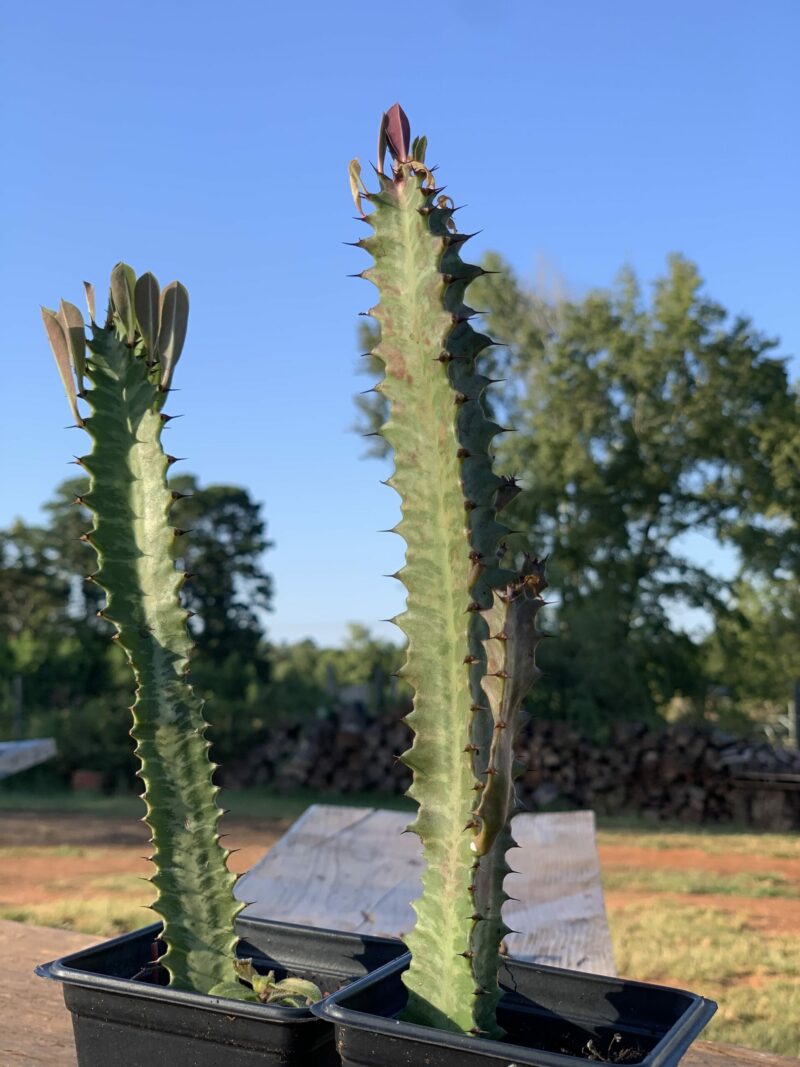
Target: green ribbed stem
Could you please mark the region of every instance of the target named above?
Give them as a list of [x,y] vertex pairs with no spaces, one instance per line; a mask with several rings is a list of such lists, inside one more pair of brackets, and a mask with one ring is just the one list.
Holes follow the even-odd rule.
[[97,552],[98,569],[94,577],[107,594],[104,616],[113,623],[134,673],[136,685],[132,732],[145,786],[146,822],[151,832],[157,897],[152,907],[164,919],[167,953],[162,959],[174,988],[251,1000],[254,994],[235,979],[232,962],[237,945],[233,921],[243,906],[232,896],[235,877],[227,868],[228,851],[219,843],[218,824],[220,817],[201,702],[186,681],[191,642],[178,592],[184,577],[174,569],[176,534],[168,518],[173,499],[165,481],[169,462],[161,443],[163,393],[159,389],[139,338],[136,348],[118,337],[116,329],[94,327],[85,374],[91,386],[86,397],[92,413],[84,422],[95,447],[80,461],[90,475],[90,490],[83,500],[93,513],[96,526],[87,537]]
[[481,270],[463,263],[457,251],[463,240],[448,228],[453,209],[440,204],[412,165],[396,167],[394,180],[382,179],[381,193],[369,196],[374,235],[359,243],[374,256],[374,266],[363,274],[378,287],[382,298],[371,313],[381,326],[381,339],[374,353],[384,364],[386,376],[377,388],[388,398],[391,414],[382,432],[394,450],[396,469],[389,483],[402,497],[402,519],[397,529],[406,542],[406,564],[399,574],[408,592],[406,612],[396,620],[408,639],[407,663],[401,674],[415,690],[414,709],[407,721],[415,733],[412,748],[402,757],[415,773],[410,793],[420,807],[411,829],[421,837],[426,864],[422,896],[414,903],[418,921],[407,939],[413,960],[404,980],[409,992],[407,1019],[460,1032],[500,1034],[494,1019],[497,991],[497,948],[493,966],[481,967],[487,982],[476,983],[476,931],[486,920],[476,896],[477,858],[473,849],[476,825],[473,812],[483,781],[476,773],[475,720],[486,719],[482,733],[492,736],[488,711],[475,701],[475,677],[480,680],[485,626],[476,610],[490,602],[498,542],[506,531],[495,519],[494,496],[502,481],[492,472],[489,444],[500,428],[486,418],[481,398],[488,381],[476,372],[475,357],[492,341],[471,329],[463,297],[466,286]]

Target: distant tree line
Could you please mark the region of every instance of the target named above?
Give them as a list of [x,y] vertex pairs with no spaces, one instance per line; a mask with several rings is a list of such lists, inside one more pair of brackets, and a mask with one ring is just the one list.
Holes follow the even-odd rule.
[[[242,487],[224,485],[201,486],[193,475],[182,475],[171,480],[171,488],[182,495],[173,510],[176,527],[189,532],[180,541],[179,567],[190,575],[183,588],[184,603],[194,614],[189,623],[198,650],[190,673],[195,687],[210,702],[211,733],[218,760],[227,761],[259,739],[269,718],[315,714],[334,704],[341,686],[365,685],[368,701],[377,707],[391,691],[390,676],[398,667],[399,650],[391,643],[375,640],[364,627],[352,626],[343,649],[321,649],[311,640],[292,645],[270,645],[264,623],[273,599],[272,580],[264,568],[264,554],[271,546],[260,507]],[[109,785],[132,783],[135,765],[127,729],[133,694],[129,670],[111,637],[111,628],[98,614],[104,601],[100,589],[86,577],[94,568],[93,553],[80,537],[92,526],[90,516],[78,500],[87,488],[81,477],[63,483],[44,507],[44,521],[37,525],[18,521],[0,532],[0,739],[55,735],[59,752],[54,770],[65,777],[76,768],[104,771]]]

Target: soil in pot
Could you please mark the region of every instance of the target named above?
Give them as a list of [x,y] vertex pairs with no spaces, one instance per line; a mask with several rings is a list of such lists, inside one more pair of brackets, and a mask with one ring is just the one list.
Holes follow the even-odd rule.
[[407,957],[351,984],[311,1010],[336,1026],[338,1047],[344,1067],[406,1067],[423,1063],[430,1067],[518,1067],[574,1067],[588,1063],[637,1064],[641,1067],[676,1067],[688,1047],[713,1014],[716,1006],[703,998],[684,991],[508,960],[504,967],[501,982],[506,991],[498,1011],[498,1021],[508,1034],[503,1041],[476,1038],[405,1022],[400,1018],[407,999],[401,976]]

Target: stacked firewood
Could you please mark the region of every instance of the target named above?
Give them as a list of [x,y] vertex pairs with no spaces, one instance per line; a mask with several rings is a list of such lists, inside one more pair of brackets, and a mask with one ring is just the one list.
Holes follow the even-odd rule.
[[[676,820],[688,823],[742,823],[773,830],[800,828],[800,751],[737,739],[716,728],[676,725],[661,730],[634,723],[616,723],[606,744],[591,743],[567,723],[530,721],[519,739],[518,752],[525,766],[518,786],[522,802],[530,810],[581,807],[607,814],[638,814],[656,820]],[[263,785],[282,790],[306,788],[325,793],[403,793],[411,778],[397,756],[408,747],[410,733],[402,721],[403,709],[375,720],[354,709],[343,709],[319,720],[277,723],[264,740],[226,770],[223,784],[234,789]]]

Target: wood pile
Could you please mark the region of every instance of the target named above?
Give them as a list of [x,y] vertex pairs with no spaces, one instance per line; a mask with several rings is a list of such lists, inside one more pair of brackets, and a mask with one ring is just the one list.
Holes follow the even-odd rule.
[[[616,723],[612,728],[610,741],[603,746],[589,741],[567,723],[530,721],[524,729],[517,748],[526,768],[518,785],[526,809],[591,808],[605,814],[639,814],[654,820],[676,820],[688,823],[739,823],[778,832],[800,827],[800,752],[735,738],[716,728],[677,725],[659,730],[636,723]],[[403,793],[409,785],[409,772],[396,757],[408,747],[410,733],[402,721],[405,708],[376,720],[347,707],[319,720],[277,723],[263,741],[225,771],[223,782],[232,789],[264,785],[284,791],[306,788],[325,793]]]

